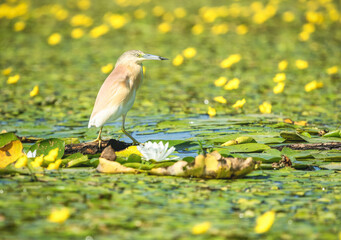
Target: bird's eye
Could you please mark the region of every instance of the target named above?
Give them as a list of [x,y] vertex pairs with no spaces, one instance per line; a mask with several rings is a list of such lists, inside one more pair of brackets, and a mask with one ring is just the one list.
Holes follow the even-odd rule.
[[141,54],[137,53],[134,55],[137,57],[141,57]]

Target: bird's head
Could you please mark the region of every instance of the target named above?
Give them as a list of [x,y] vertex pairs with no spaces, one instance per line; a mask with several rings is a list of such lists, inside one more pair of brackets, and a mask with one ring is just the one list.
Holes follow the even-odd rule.
[[169,60],[166,58],[150,54],[146,54],[139,50],[129,50],[131,51],[127,51],[120,56],[116,64],[116,65],[124,63],[128,64],[131,63],[141,64],[143,61],[150,60]]

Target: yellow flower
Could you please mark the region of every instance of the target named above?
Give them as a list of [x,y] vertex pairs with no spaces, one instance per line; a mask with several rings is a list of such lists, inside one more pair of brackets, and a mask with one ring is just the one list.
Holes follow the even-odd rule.
[[228,81],[228,82],[224,87],[225,90],[232,90],[237,89],[239,88],[240,80],[237,78],[233,78],[232,80]]
[[172,27],[168,22],[164,22],[160,24],[159,23],[158,28],[159,32],[164,33],[170,32],[172,28]]
[[308,24],[304,24],[303,27],[303,32],[312,33],[315,31],[315,25],[311,23],[306,23]]
[[192,234],[197,235],[206,233],[211,227],[211,223],[207,221],[205,222],[204,222],[194,225],[192,229]]
[[174,66],[178,66],[182,64],[184,60],[184,57],[182,55],[178,54],[173,60],[172,62]]
[[60,159],[56,160],[54,163],[50,163],[47,168],[47,170],[58,170],[60,165],[62,162],[62,161],[63,160]]
[[330,75],[337,74],[338,72],[338,67],[337,66],[333,66],[329,68],[325,71]]
[[55,149],[50,150],[48,154],[48,156],[47,154],[44,158],[44,160],[50,162],[54,162],[56,159],[58,155],[58,151],[59,149],[57,148],[53,148]]
[[288,65],[288,61],[287,60],[283,60],[279,62],[278,64],[278,68],[281,72],[282,71],[286,69]]
[[273,91],[275,94],[282,93],[284,89],[285,85],[285,83],[283,82],[279,82],[273,89]]
[[34,96],[38,95],[39,91],[39,88],[37,84],[36,87],[35,85],[33,89],[30,93],[30,97],[34,97]]
[[196,54],[197,52],[195,48],[191,47],[188,47],[190,48],[185,48],[187,49],[183,50],[183,54],[185,58],[193,58]]
[[309,65],[307,61],[299,59],[300,60],[296,60],[296,67],[299,69],[304,69],[308,68]]
[[146,14],[146,12],[142,9],[138,9],[134,11],[134,15],[136,19],[141,19],[145,18]]
[[259,234],[264,233],[268,231],[270,231],[269,230],[273,224],[275,219],[275,211],[270,211],[266,212],[262,215],[257,218],[256,221],[256,225],[254,229],[255,232]]
[[227,100],[222,96],[216,96],[218,97],[214,97],[214,101],[225,104],[226,102],[227,104]]
[[47,41],[49,45],[55,45],[59,44],[62,38],[62,37],[59,33],[55,33],[49,36]]
[[71,213],[69,208],[64,207],[60,209],[56,209],[52,210],[48,218],[49,223],[50,222],[57,223],[61,223],[65,222],[70,216],[70,212]]
[[163,15],[165,12],[164,8],[161,6],[155,6],[152,10],[152,11],[154,15],[155,16],[159,17]]
[[236,109],[241,108],[243,107],[246,102],[245,98],[241,99],[243,100],[237,100],[236,102],[232,107]]
[[219,77],[218,79],[214,81],[215,86],[220,87],[226,84],[227,80],[227,78],[225,77]]
[[71,19],[70,24],[75,27],[78,26],[83,26],[88,27],[92,25],[93,24],[93,20],[92,18],[82,14],[78,14],[74,16]]
[[294,21],[295,17],[295,16],[291,11],[287,11],[283,13],[282,18],[285,22],[290,22]]
[[57,20],[61,21],[66,19],[68,16],[68,11],[64,9],[57,9],[59,10],[54,13],[54,14]]
[[238,63],[241,59],[241,55],[239,54],[233,54],[231,55],[227,58],[223,60],[220,64],[220,67],[223,68],[230,68],[233,64]]
[[164,14],[162,18],[164,20],[162,21],[169,22],[173,22],[174,21],[174,17],[172,13],[168,12]]
[[84,34],[84,33],[83,29],[79,28],[76,28],[72,30],[71,35],[72,38],[77,39],[81,38]]
[[228,24],[224,23],[220,24],[217,24],[212,27],[211,30],[213,34],[218,35],[227,33],[229,29],[228,26]]
[[275,77],[273,79],[274,82],[281,82],[286,80],[286,74],[284,73],[277,73]]
[[97,38],[105,34],[109,31],[109,27],[107,25],[101,24],[103,25],[100,25],[91,29],[90,34],[91,37],[93,38]]
[[24,153],[16,162],[14,166],[16,168],[21,168],[26,166],[28,161],[28,159],[26,155]]
[[31,161],[31,166],[35,168],[37,168],[41,166],[43,162],[44,159],[43,154],[39,156],[35,158],[35,159],[32,163]]
[[23,30],[25,28],[26,24],[24,21],[19,21],[15,23],[14,26],[14,31],[18,32]]
[[216,109],[212,107],[209,106],[208,109],[208,114],[211,118],[212,117],[216,115]]
[[178,8],[177,7],[174,11],[174,14],[176,18],[183,18],[185,17],[187,13],[185,9],[181,7]]
[[311,23],[321,24],[323,22],[324,18],[322,14],[323,13],[311,11],[307,11],[309,12],[306,12],[306,20]]
[[236,29],[236,33],[240,35],[245,35],[248,31],[248,27],[246,25],[242,24],[240,25],[238,25]]
[[2,70],[2,74],[6,76],[10,74],[12,72],[12,68],[10,67],[7,68]]
[[21,75],[17,74],[13,76],[10,76],[7,81],[7,84],[14,84],[18,82],[20,78],[20,76]]
[[308,32],[304,32],[304,31],[300,33],[299,34],[299,40],[304,42],[305,41],[309,40],[310,36],[310,33]]
[[131,146],[123,150],[116,152],[115,153],[117,157],[128,157],[133,154],[135,154],[141,156],[143,155],[138,151],[137,146]]
[[111,72],[114,66],[112,66],[114,65],[110,63],[106,65],[101,67],[101,71],[106,74],[107,73]]
[[112,14],[109,19],[111,26],[115,29],[119,29],[123,27],[128,21],[126,17],[122,15],[118,14]]
[[260,112],[264,114],[269,114],[271,113],[272,107],[271,103],[267,102],[263,102],[259,107]]
[[86,10],[90,8],[91,3],[90,0],[78,0],[77,3],[78,8],[82,10]]
[[200,35],[204,30],[204,29],[203,25],[199,24],[197,24],[193,26],[191,30],[192,32],[192,34],[196,35]]
[[312,81],[306,84],[305,87],[305,91],[308,92],[309,92],[316,89],[324,87],[323,86],[323,82],[318,82],[315,80],[313,81]]

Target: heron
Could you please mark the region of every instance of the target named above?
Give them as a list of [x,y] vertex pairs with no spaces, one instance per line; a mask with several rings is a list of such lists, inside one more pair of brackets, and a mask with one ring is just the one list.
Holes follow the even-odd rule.
[[113,121],[122,116],[122,132],[132,140],[134,145],[136,145],[140,143],[128,133],[125,128],[125,121],[127,113],[132,107],[134,103],[137,91],[141,86],[143,78],[143,71],[142,62],[148,60],[169,60],[166,58],[150,54],[146,54],[139,50],[131,50],[123,53],[118,59],[113,70],[103,83],[98,93],[91,116],[89,121],[88,128],[93,127],[100,127],[98,137],[93,141],[98,141],[101,147],[101,137],[103,126],[108,120]]

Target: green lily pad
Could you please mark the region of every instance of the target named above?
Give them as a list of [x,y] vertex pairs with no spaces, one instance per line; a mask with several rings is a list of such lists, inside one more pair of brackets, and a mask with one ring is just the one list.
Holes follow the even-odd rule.
[[246,144],[234,145],[223,147],[215,148],[219,153],[220,151],[220,149],[225,149],[232,153],[238,153],[257,152],[261,152],[271,148],[267,145],[258,143],[244,143]]
[[70,167],[87,166],[88,166],[90,162],[87,155],[84,155],[80,153],[75,153],[71,155],[64,159],[63,160],[63,164],[67,166],[66,167],[70,168]]
[[0,148],[1,148],[6,145],[13,141],[18,140],[17,136],[13,133],[3,133],[1,134],[0,135]]
[[37,156],[42,155],[40,154],[47,155],[48,154],[50,150],[57,148],[58,148],[58,152],[57,159],[59,159],[63,157],[65,148],[65,143],[63,140],[56,138],[50,138],[52,139],[48,139],[41,141],[40,141],[31,146],[29,150],[33,153],[36,149],[36,154]]

